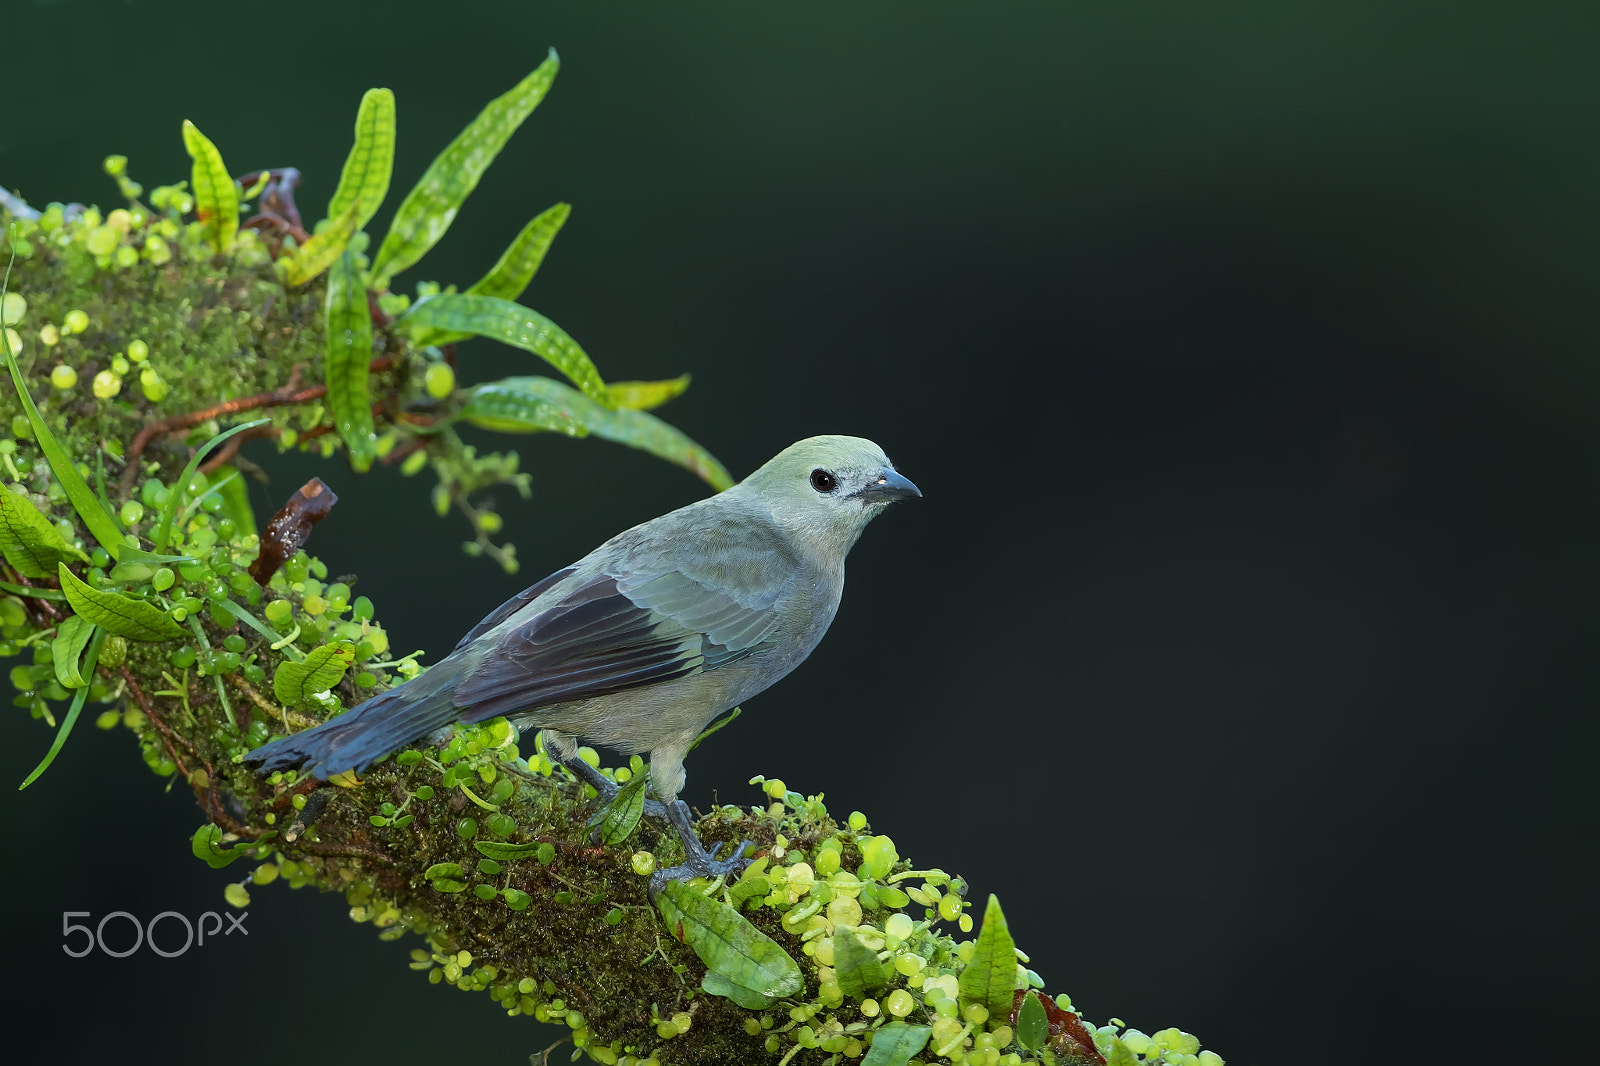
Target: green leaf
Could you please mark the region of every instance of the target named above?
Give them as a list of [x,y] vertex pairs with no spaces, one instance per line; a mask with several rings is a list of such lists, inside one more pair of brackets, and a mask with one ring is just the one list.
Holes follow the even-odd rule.
[[194,556],[161,554],[129,546],[124,546],[120,561],[108,572],[108,579],[121,583],[133,583],[146,581],[162,566],[197,562]]
[[191,845],[193,854],[204,861],[214,869],[220,869],[230,864],[243,855],[249,849],[243,846],[226,848],[221,846],[224,833],[222,829],[214,824],[208,823],[199,828],[192,837]]
[[770,1007],[773,1002],[771,998],[737,984],[715,973],[709,971],[702,976],[701,989],[708,994],[730,999],[738,1005],[750,1010],[761,1010]]
[[0,581],[0,591],[8,592],[18,596],[25,596],[37,599],[60,600],[65,600],[65,596],[59,590],[41,587],[16,585],[5,581]]
[[198,218],[210,228],[210,241],[217,252],[226,252],[232,247],[239,224],[239,205],[238,190],[216,146],[199,131],[191,121],[185,120],[183,126],[183,138],[186,150],[193,161],[191,181],[195,194]]
[[[61,483],[74,509],[90,532],[113,559],[119,558],[124,542],[116,524],[104,506],[90,489],[65,450],[56,439],[44,421],[27,388],[4,327],[6,323],[0,320],[0,347],[28,421],[56,479]],[[8,264],[5,284],[0,282],[0,293],[7,292],[10,268]]]
[[302,662],[284,661],[274,671],[273,686],[275,697],[284,705],[298,705],[310,702],[315,695],[328,690],[339,683],[354,659],[355,644],[347,640],[338,640],[318,647],[307,654]]
[[990,894],[983,922],[972,957],[959,977],[959,999],[962,1007],[976,1003],[987,1008],[991,1017],[1009,1017],[1014,1001],[1017,965],[1015,947],[997,897]]
[[465,872],[459,864],[452,862],[440,862],[432,865],[424,872],[424,879],[431,880],[444,877],[459,879],[465,876]]
[[833,937],[835,968],[839,987],[845,995],[859,998],[888,985],[888,976],[882,963],[875,952],[865,946],[853,932],[845,928],[838,928]]
[[293,288],[305,284],[330,267],[344,252],[360,225],[359,212],[361,203],[351,203],[324,229],[310,238],[296,250],[291,258],[283,260],[282,281],[286,288]]
[[483,428],[507,433],[558,432],[574,437],[587,436],[587,428],[557,402],[532,394],[528,390],[502,382],[479,385],[467,392],[457,417]]
[[904,1066],[925,1047],[931,1034],[931,1026],[915,1025],[897,1021],[884,1026],[873,1035],[871,1046],[862,1060],[862,1066]]
[[110,632],[134,640],[157,642],[179,639],[184,635],[184,628],[154,604],[118,593],[93,588],[73,574],[64,563],[57,566],[61,588],[74,612]]
[[[570,214],[570,204],[558,203],[530,221],[506,250],[492,269],[467,290],[467,294],[490,296],[514,301],[520,297],[539,268],[550,245]],[[467,338],[472,334],[430,328],[417,330],[411,337],[418,346],[451,344]]]
[[509,378],[477,387],[469,393],[465,413],[483,390],[495,390],[494,401],[509,408],[512,395],[531,410],[537,401],[546,401],[558,409],[552,418],[563,415],[597,436],[647,452],[689,470],[720,491],[735,483],[727,470],[703,447],[669,424],[646,412],[627,410],[610,410],[560,382],[546,377],[529,376]]
[[359,472],[368,471],[376,455],[376,439],[368,381],[373,349],[373,331],[366,287],[362,283],[356,256],[347,249],[329,272],[326,302],[326,372],[327,394],[335,425],[348,450],[352,467]]
[[[81,712],[90,689],[86,684],[76,690],[69,708],[60,725],[49,749],[41,761],[19,786],[19,791],[25,789],[45,772],[62,749]],[[85,673],[92,674],[97,664],[99,653],[105,637],[105,630],[96,628],[85,659]]]
[[721,900],[707,897],[683,882],[668,882],[655,899],[671,934],[690,946],[709,970],[701,986],[710,994],[725,996],[752,1010],[768,1007],[774,1000],[797,993],[803,986],[801,971],[793,959],[776,943]]
[[[180,512],[184,504],[191,484],[203,459],[213,449],[232,437],[249,429],[268,423],[270,419],[263,418],[237,425],[213,437],[195,450],[178,479],[173,485],[152,539],[158,553],[166,550],[176,515]],[[121,558],[117,552],[110,552],[114,557]]]
[[339,184],[328,206],[327,215],[330,219],[339,218],[353,206],[356,210],[356,221],[351,233],[365,226],[382,204],[390,184],[396,140],[396,112],[394,95],[388,88],[373,88],[363,94],[354,129],[355,139],[344,165]]
[[54,576],[58,564],[64,561],[89,562],[88,556],[67,542],[60,532],[25,496],[0,486],[0,547],[7,561],[23,576],[37,579]]
[[618,409],[647,410],[655,408],[682,394],[689,386],[691,377],[688,373],[676,378],[658,381],[633,381],[609,383],[607,389],[612,405]]
[[601,843],[610,846],[618,845],[627,839],[638,825],[644,810],[646,775],[642,773],[634,776],[620,788],[613,800],[594,815],[590,820],[587,827],[591,831],[598,830]]
[[57,679],[64,688],[71,689],[81,688],[89,684],[93,672],[87,680],[80,669],[80,660],[96,630],[95,625],[82,616],[72,615],[62,621],[58,628],[58,634],[52,642],[52,660]]
[[560,64],[553,48],[545,62],[504,95],[491,102],[433,162],[402,203],[373,262],[373,289],[386,290],[390,278],[416,263],[442,236],[504,144],[547,93]]
[[554,239],[570,216],[571,204],[559,202],[530,220],[503,253],[491,270],[468,289],[467,293],[515,300],[521,296],[539,269]]
[[540,314],[512,301],[490,296],[446,293],[430,297],[413,305],[398,321],[407,328],[422,326],[487,337],[540,356],[569,378],[597,403],[609,408],[609,394],[597,369],[582,348],[556,324]]
[[1016,1035],[1018,1044],[1029,1050],[1038,1050],[1043,1047],[1049,1036],[1047,1014],[1040,1002],[1038,993],[1029,990],[1024,996],[1018,1011]]

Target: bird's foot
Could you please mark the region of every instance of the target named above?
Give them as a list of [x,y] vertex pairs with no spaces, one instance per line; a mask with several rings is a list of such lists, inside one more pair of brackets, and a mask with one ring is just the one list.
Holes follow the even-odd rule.
[[653,900],[668,882],[701,877],[712,878],[737,874],[753,861],[753,856],[747,859],[744,853],[757,847],[752,841],[743,840],[728,859],[717,860],[716,855],[722,846],[720,842],[707,851],[696,841],[698,855],[691,854],[683,865],[658,869],[651,874],[648,890],[649,897]]
[[685,861],[682,865],[658,869],[651,875],[649,889],[651,900],[670,881],[702,877],[712,878],[737,874],[753,861],[753,856],[746,859],[745,852],[757,846],[749,840],[742,841],[728,859],[718,860],[716,856],[721,847],[720,842],[708,852],[692,828],[688,806],[680,799],[666,805],[667,818],[677,831],[685,850]]

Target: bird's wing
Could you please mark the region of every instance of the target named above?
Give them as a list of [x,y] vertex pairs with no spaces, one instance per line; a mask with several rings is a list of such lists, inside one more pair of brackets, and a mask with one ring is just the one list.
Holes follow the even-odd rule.
[[[779,622],[777,606],[795,580],[796,564],[775,534],[758,522],[720,520],[712,531],[690,530],[644,533],[626,544],[591,577],[566,590],[560,598],[509,629],[458,684],[451,697],[457,708],[470,708],[462,720],[473,721],[652,684],[723,666],[768,647]],[[526,603],[505,606],[478,628],[485,632],[537,598],[525,593]]]
[[485,617],[458,641],[452,652],[459,651],[478,637],[526,606],[561,580],[575,572],[571,566],[552,574],[510,598]]

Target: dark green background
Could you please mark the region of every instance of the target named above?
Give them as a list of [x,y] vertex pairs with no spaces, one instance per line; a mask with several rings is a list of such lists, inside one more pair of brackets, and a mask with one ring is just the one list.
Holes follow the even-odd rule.
[[[116,202],[99,160],[120,151],[146,185],[187,176],[179,122],[194,119],[237,170],[294,164],[310,219],[332,193],[361,91],[384,84],[398,94],[400,147],[391,207],[440,146],[555,45],[563,73],[416,277],[470,283],[528,216],[563,198],[575,213],[525,300],[569,329],[611,379],[695,374],[694,389],[662,412],[743,474],[796,437],[838,431],[876,438],[927,494],[880,519],[856,550],[841,618],[813,658],[689,761],[689,801],[756,802],[755,772],[866,812],[914,860],[965,874],[978,901],[997,892],[1034,967],[1094,1018],[1190,1029],[1234,1064],[1521,1059],[1583,1018],[1564,1009],[1592,958],[1592,740],[1597,458],[1600,14],[1585,3],[310,4],[7,3],[0,29],[7,104],[0,126],[0,182],[34,201]],[[66,1062],[153,1060],[176,1053],[275,1063],[290,1050],[343,1060],[520,1062],[552,1036],[404,969],[409,942],[382,945],[333,898],[259,889],[240,937],[176,958],[66,959],[60,913],[217,909],[224,880],[188,856],[197,808],[143,770],[129,735],[82,728],[50,775],[6,804],[15,1018],[5,1029]],[[262,514],[315,468],[344,499],[311,545],[335,571],[359,570],[399,648],[444,649],[494,603],[622,529],[702,494],[687,474],[606,443],[516,440],[534,479],[533,501],[498,498],[526,566],[518,580],[456,550],[466,528],[427,509],[427,483],[249,452],[275,472]],[[49,743],[46,729],[10,716],[0,781],[20,780]],[[530,369],[531,357],[477,342],[460,352],[467,381]]]

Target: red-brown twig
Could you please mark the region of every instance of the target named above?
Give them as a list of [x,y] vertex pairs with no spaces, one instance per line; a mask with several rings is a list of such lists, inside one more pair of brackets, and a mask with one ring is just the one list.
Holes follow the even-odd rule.
[[[189,429],[213,418],[272,407],[307,403],[320,398],[328,392],[325,384],[300,388],[300,367],[295,367],[288,382],[279,389],[226,401],[205,409],[152,422],[143,427],[135,437],[127,451],[121,485],[124,495],[130,493],[137,475],[139,460],[150,441],[161,435]],[[389,356],[373,358],[369,365],[369,372],[375,373],[392,368],[395,360]],[[301,436],[303,440],[328,431],[320,427]],[[238,448],[231,440],[233,447],[226,452],[230,457]]]

